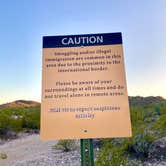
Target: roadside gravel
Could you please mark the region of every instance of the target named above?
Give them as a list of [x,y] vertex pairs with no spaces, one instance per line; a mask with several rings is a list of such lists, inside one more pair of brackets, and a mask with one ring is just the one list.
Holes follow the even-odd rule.
[[[0,154],[2,153],[7,154],[7,159],[0,159],[0,166],[80,166],[80,153],[79,142],[77,139],[76,144],[76,148],[74,151],[66,152],[53,148],[57,143],[57,140],[53,141],[41,141],[38,134],[34,134],[26,136],[21,136],[20,138],[3,143],[0,144]],[[141,164],[138,166],[166,166],[166,161],[165,159],[155,160],[154,158]],[[95,150],[96,153],[96,149],[99,149],[97,147]]]
[[0,166],[50,166],[79,166],[80,164],[80,160],[79,147],[74,151],[63,153],[62,151],[51,148],[58,142],[56,141],[41,141],[38,134],[34,134],[32,135],[31,135],[7,142],[5,144],[1,145],[0,146],[0,153],[4,153],[7,154],[7,159],[0,159]]

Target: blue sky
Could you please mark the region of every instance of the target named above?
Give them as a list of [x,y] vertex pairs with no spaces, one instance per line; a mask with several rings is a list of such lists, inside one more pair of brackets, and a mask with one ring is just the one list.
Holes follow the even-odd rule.
[[41,91],[41,74],[42,52],[42,36],[49,35],[61,35],[78,34],[97,33],[118,32],[122,32],[123,36],[124,50],[128,91],[129,95],[136,96],[136,95],[147,96],[153,95],[166,97],[166,11],[166,0],[134,0],[81,0],[46,0],[1,0],[0,3],[0,103],[12,101],[19,99],[34,100],[40,101]]

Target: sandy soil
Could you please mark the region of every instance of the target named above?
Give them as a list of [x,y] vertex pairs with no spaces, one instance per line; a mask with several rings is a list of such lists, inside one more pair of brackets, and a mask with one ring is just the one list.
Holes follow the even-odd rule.
[[57,141],[42,141],[39,139],[39,135],[35,134],[28,136],[7,142],[5,144],[1,145],[0,146],[0,153],[6,153],[7,155],[7,159],[0,159],[0,166],[13,166],[14,164],[15,163],[26,160],[32,160],[42,155],[43,156],[48,154],[52,150],[52,146],[56,144]]

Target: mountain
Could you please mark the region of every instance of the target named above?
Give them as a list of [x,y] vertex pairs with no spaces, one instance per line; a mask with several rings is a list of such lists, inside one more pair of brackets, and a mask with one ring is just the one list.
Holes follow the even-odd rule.
[[156,96],[157,97],[152,96],[146,97],[137,96],[135,97],[129,97],[129,103],[131,107],[141,107],[152,104],[166,103],[166,99],[162,98],[164,97]]
[[21,108],[34,107],[40,105],[40,103],[35,101],[20,100],[16,100],[16,101],[4,104],[0,105],[0,109],[7,108],[8,108],[11,107],[9,108],[16,107]]
[[[151,96],[147,97],[135,96],[136,97],[129,96],[129,105],[132,107],[141,107],[152,104],[166,103],[166,99],[162,98],[164,97],[156,96],[157,97]],[[12,107],[16,107],[20,108],[31,107],[39,106],[40,104],[40,103],[35,101],[21,100],[16,100],[16,101],[0,105],[0,109]]]

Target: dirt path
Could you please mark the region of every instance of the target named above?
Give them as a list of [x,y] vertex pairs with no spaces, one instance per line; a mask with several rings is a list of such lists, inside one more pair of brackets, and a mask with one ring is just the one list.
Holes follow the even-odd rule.
[[56,144],[57,141],[42,141],[39,139],[39,135],[35,134],[37,135],[32,135],[21,138],[14,140],[13,140],[2,145],[0,145],[0,153],[6,153],[7,155],[7,159],[0,159],[0,166],[13,166],[15,162],[16,163],[25,160],[32,160],[42,155],[43,156],[47,154],[52,151],[52,146]]

